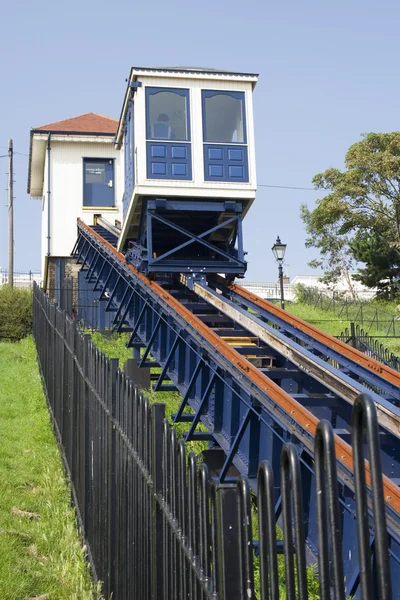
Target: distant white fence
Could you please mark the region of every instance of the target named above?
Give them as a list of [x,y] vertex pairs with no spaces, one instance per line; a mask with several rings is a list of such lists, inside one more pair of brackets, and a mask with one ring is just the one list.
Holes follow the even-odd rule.
[[[280,299],[280,286],[279,282],[264,282],[266,283],[243,282],[237,281],[240,285],[250,292],[264,299],[271,300],[276,299]],[[284,289],[284,296],[285,300],[291,301],[295,301],[295,288],[292,284],[288,284],[284,283],[283,287]]]
[[[280,286],[279,282],[237,282],[243,287],[261,298],[269,300],[280,300]],[[290,301],[296,301],[296,288],[299,283],[310,288],[314,288],[326,296],[331,296],[333,292],[319,282],[317,286],[314,281],[309,277],[303,282],[293,280],[293,283],[284,283],[284,299]],[[376,294],[375,290],[367,288],[358,284],[355,288],[355,292],[358,300],[365,301],[374,298]],[[346,296],[350,296],[350,292],[343,289],[335,290]],[[294,279],[301,279],[299,277]]]
[[[42,280],[40,272],[32,271],[20,272],[22,271],[17,271],[13,273],[13,287],[21,289],[28,289],[33,288],[33,283],[36,282],[39,286]],[[0,269],[0,287],[8,284],[9,279],[7,270]]]

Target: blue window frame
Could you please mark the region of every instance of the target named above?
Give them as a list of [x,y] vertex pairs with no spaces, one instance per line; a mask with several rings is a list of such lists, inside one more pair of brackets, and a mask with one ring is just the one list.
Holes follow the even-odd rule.
[[192,180],[192,175],[190,114],[189,89],[166,88],[146,87],[146,133],[147,179],[184,180]]
[[246,118],[245,111],[245,96],[244,92],[234,92],[214,90],[202,90],[202,97],[203,127],[203,138],[204,142],[213,143],[230,143],[247,144]]
[[245,108],[245,92],[236,92],[213,90],[203,90],[202,95],[204,166],[204,181],[214,181],[236,183],[244,183],[249,181],[246,119]]
[[146,87],[146,132],[147,140],[169,140],[183,142],[190,141],[190,114],[189,93],[189,89]]

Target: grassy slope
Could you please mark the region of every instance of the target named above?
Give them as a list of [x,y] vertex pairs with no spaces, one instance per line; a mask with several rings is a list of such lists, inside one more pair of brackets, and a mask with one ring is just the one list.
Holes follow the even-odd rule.
[[[350,328],[350,321],[345,319],[340,318],[332,311],[326,311],[319,308],[314,308],[308,305],[300,303],[287,303],[286,310],[332,335],[336,336],[341,334],[346,328]],[[379,342],[381,343],[396,355],[400,356],[400,337],[396,338],[379,338]],[[396,314],[395,308],[386,302],[384,309],[392,312],[392,314]],[[373,331],[369,331],[373,336],[378,334]]]
[[[99,349],[111,358],[118,358],[120,362],[120,367],[122,369],[127,359],[132,357],[132,349],[125,348],[125,344],[129,337],[129,333],[120,335],[115,334],[108,338],[94,331],[91,335],[93,341]],[[177,412],[181,403],[181,395],[177,392],[155,392],[152,390],[144,390],[145,394],[149,398],[150,402],[164,403],[166,406],[166,416],[172,425],[172,415]],[[208,447],[207,442],[190,441],[186,444],[187,452],[192,451],[199,454]],[[178,439],[182,438],[184,433],[189,429],[189,423],[176,423],[174,426],[177,432]],[[200,431],[206,431],[206,428],[200,424],[197,429]],[[158,372],[161,370],[154,368],[151,372]],[[187,407],[184,412],[192,412]]]
[[[31,337],[17,343],[0,343],[0,421],[1,425],[0,452],[0,600],[24,600],[42,594],[48,594],[50,600],[67,599],[91,599],[95,597],[76,528],[74,512],[70,504],[70,495],[64,476],[60,455],[52,430],[36,361],[35,347]],[[13,507],[40,515],[40,520],[31,520],[11,514]]]

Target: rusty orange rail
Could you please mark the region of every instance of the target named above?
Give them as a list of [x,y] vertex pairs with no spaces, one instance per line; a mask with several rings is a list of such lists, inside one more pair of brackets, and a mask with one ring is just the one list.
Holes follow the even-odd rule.
[[383,377],[388,381],[396,386],[400,387],[400,373],[378,361],[367,356],[358,350],[337,339],[329,334],[322,331],[316,327],[278,307],[272,303],[262,299],[236,284],[231,284],[228,288],[239,295],[278,317],[327,346],[339,352],[344,356],[373,372]]

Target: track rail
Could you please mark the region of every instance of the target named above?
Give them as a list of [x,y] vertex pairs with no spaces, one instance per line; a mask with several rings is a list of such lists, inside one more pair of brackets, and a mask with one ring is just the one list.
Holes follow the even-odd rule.
[[[249,306],[243,311],[231,301],[222,294],[217,294],[211,289],[204,285],[194,284],[194,290],[196,294],[254,334],[260,340],[276,350],[298,367],[306,371],[331,391],[347,400],[353,405],[359,393],[372,393],[377,407],[379,423],[387,430],[400,438],[400,409],[392,404],[398,391],[389,396],[391,402],[370,391],[360,380],[361,379],[358,357],[348,357],[347,368],[360,375],[356,381],[308,350],[258,318],[254,313],[254,309],[258,304],[256,295],[246,294]],[[289,323],[311,337],[307,330],[306,323],[301,321],[301,329],[285,314],[279,314],[279,319]],[[377,383],[376,365],[361,368],[372,373],[372,378],[366,376],[366,384],[372,379],[372,383]],[[381,375],[379,379],[379,386],[386,387],[386,382]],[[265,305],[262,316],[270,316],[267,311],[269,307]],[[232,299],[237,300],[236,295],[242,296],[235,291]],[[326,355],[331,348],[330,343],[325,350]],[[185,282],[185,277],[181,275],[181,281]],[[334,348],[336,354],[338,349]]]
[[358,350],[341,341],[310,324],[271,303],[256,296],[239,285],[232,284],[227,287],[240,297],[249,301],[254,305],[263,309],[270,313],[289,325],[294,326],[298,331],[302,332],[316,340],[321,342],[326,347],[358,364],[373,374],[394,385],[397,393],[397,398],[400,399],[400,373],[380,362],[372,358],[367,356]]
[[[98,291],[100,300],[107,302],[106,309],[115,312],[114,327],[116,331],[130,331],[129,347],[143,348],[140,366],[155,366],[147,360],[150,353],[162,369],[154,389],[176,389],[182,394],[182,403],[175,420],[188,422],[187,439],[207,439],[219,446],[215,453],[222,458],[216,473],[221,481],[228,481],[234,467],[248,477],[251,485],[256,486],[256,470],[261,459],[268,458],[273,465],[283,444],[290,439],[297,445],[306,489],[314,477],[313,464],[314,436],[319,418],[297,400],[303,394],[291,393],[273,380],[274,370],[258,369],[245,355],[246,346],[235,349],[235,334],[239,333],[250,347],[264,353],[263,348],[254,343],[254,335],[238,324],[232,324],[221,312],[207,305],[202,298],[172,280],[160,284],[147,278],[130,265],[111,243],[90,227],[79,221],[79,237],[73,254],[85,269],[88,282]],[[354,593],[359,576],[357,558],[354,552],[355,538],[354,461],[351,448],[341,436],[335,434],[335,450],[341,487],[342,524],[346,534],[346,567],[347,593]],[[400,567],[400,492],[395,478],[382,478],[393,561]],[[281,312],[269,303],[260,307],[283,322],[285,328],[298,324],[307,328],[307,324]],[[307,541],[312,552],[317,552],[317,543],[313,526],[315,500],[310,497],[307,519],[310,524]],[[334,404],[337,399],[322,392],[319,381],[312,383],[319,392],[309,394],[309,399]],[[294,338],[300,333],[315,337],[321,345],[323,333],[310,326],[309,331],[297,329]],[[373,361],[346,347],[353,357],[364,359],[368,374]],[[253,298],[241,295],[239,286],[230,286],[229,293],[236,293],[246,302],[253,302]],[[371,486],[371,468],[366,463],[366,483]],[[288,372],[295,372],[295,364],[283,365],[281,358],[277,357]],[[328,336],[335,345],[340,359],[341,343]],[[202,421],[208,429],[208,433],[198,431],[198,426]],[[384,434],[385,442],[392,444],[391,434]],[[394,380],[389,383],[394,394]],[[312,382],[312,374],[307,374]]]

